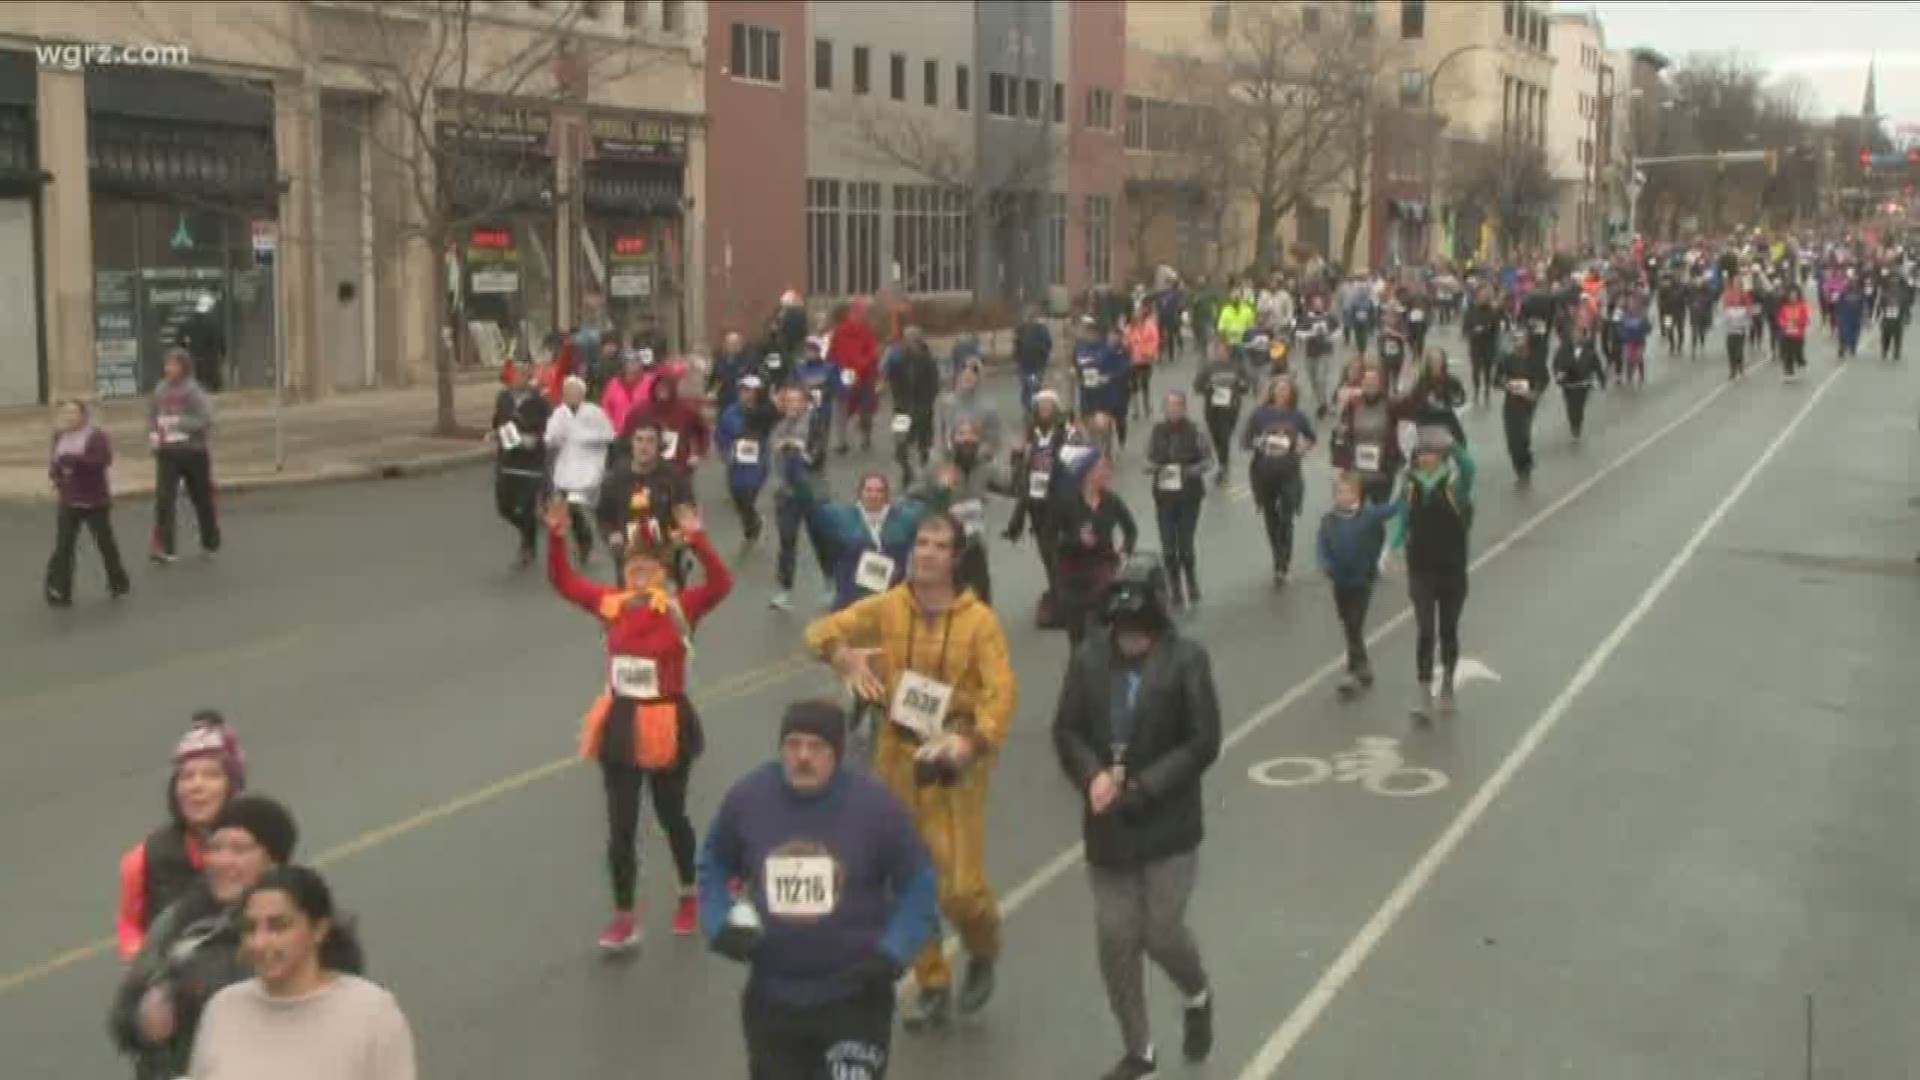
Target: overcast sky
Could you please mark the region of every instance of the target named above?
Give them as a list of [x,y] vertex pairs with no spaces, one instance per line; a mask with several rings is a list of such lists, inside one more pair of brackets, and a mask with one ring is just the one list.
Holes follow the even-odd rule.
[[1861,106],[1869,57],[1876,59],[1879,109],[1890,128],[1901,122],[1920,125],[1920,3],[1909,1],[1800,3],[1753,0],[1602,0],[1594,3],[1561,3],[1562,10],[1596,10],[1604,26],[1609,49],[1649,46],[1677,60],[1690,51],[1739,50],[1778,74],[1804,76],[1824,112],[1856,114]]

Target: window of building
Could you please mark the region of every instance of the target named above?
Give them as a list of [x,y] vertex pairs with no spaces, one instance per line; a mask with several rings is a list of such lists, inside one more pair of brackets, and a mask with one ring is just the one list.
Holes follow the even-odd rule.
[[598,20],[602,12],[602,3],[597,0],[583,0],[580,4],[580,15],[587,20]]
[[781,81],[781,63],[782,33],[776,29],[735,22],[731,28],[731,42],[730,74],[736,79],[776,84]]
[[853,92],[857,95],[867,95],[870,91],[870,49],[865,46],[854,46],[853,51],[853,68],[852,72]]
[[660,0],[661,27],[664,32],[674,33],[680,31],[684,27],[683,8],[683,0]]
[[841,294],[841,181],[810,178],[807,183],[807,265],[809,269],[808,292],[813,295],[832,296]]
[[1052,86],[1052,123],[1065,123],[1065,85],[1056,81]]
[[939,68],[938,61],[930,59],[923,63],[923,88],[924,104],[929,107],[937,107],[939,103]]
[[1086,92],[1085,110],[1083,118],[1084,126],[1090,129],[1108,131],[1113,129],[1112,105],[1113,99],[1111,91],[1100,88],[1091,88]]
[[966,65],[957,65],[956,69],[955,102],[958,111],[970,111],[970,96],[971,90],[970,67]]
[[1112,197],[1107,195],[1089,195],[1086,199],[1085,233],[1086,247],[1086,268],[1089,286],[1102,286],[1110,284],[1112,277]]
[[1544,17],[1538,17],[1537,22],[1537,48],[1543,52],[1549,51],[1550,45],[1550,25]]
[[1516,24],[1517,16],[1515,0],[1503,0],[1504,33],[1509,37],[1516,36],[1518,32]]
[[630,29],[640,25],[643,4],[641,0],[625,0],[623,7],[623,24]]
[[1046,252],[1048,284],[1058,287],[1066,286],[1067,196],[1062,193],[1050,193],[1048,197],[1047,224],[1048,243]]
[[1128,94],[1125,99],[1125,122],[1123,143],[1126,149],[1144,149],[1145,104],[1142,98]]
[[1231,9],[1229,0],[1212,0],[1209,15],[1209,27],[1212,34],[1217,37],[1225,37],[1229,31],[1231,19]]
[[847,250],[847,294],[852,295],[870,295],[879,291],[881,284],[881,185],[877,182],[850,182],[847,186],[846,246]]
[[1424,38],[1425,9],[1425,0],[1402,0],[1401,9],[1401,38],[1409,40]]
[[1032,78],[1024,79],[1025,95],[1025,117],[1029,120],[1038,121],[1043,118],[1042,101],[1042,85],[1039,79]]
[[966,292],[972,290],[972,214],[965,191],[933,185],[901,185],[893,187],[893,260],[899,266],[905,291],[912,293]]
[[1412,68],[1403,70],[1400,77],[1400,98],[1403,106],[1417,107],[1422,103],[1425,92],[1425,73],[1423,69]]
[[1322,28],[1321,9],[1317,3],[1308,3],[1301,8],[1301,17],[1303,30],[1310,33],[1317,32]]
[[1377,0],[1351,0],[1350,11],[1355,32],[1361,35],[1371,34],[1377,23]]
[[906,101],[906,70],[907,66],[905,54],[893,53],[890,57],[890,98],[895,101]]
[[832,43],[825,39],[816,39],[814,49],[814,89],[824,91],[831,91],[833,84],[833,50]]
[[989,76],[989,92],[988,111],[990,116],[1007,117],[1015,115],[1015,110],[1010,107],[1007,76],[998,72],[991,72]]

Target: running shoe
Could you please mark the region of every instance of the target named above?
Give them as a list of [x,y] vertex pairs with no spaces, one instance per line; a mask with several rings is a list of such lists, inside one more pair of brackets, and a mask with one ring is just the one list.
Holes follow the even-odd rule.
[[1188,1062],[1204,1062],[1210,1055],[1214,1044],[1213,1001],[1211,989],[1202,993],[1197,1002],[1190,1002],[1183,1008],[1183,1054]]
[[930,1027],[944,1026],[950,1018],[952,995],[949,987],[921,988],[911,1003],[902,1011],[902,1025],[909,1030],[918,1030]]
[[792,603],[790,594],[786,589],[775,593],[769,600],[769,607],[783,611],[792,611]]
[[1157,1076],[1157,1066],[1153,1054],[1150,1049],[1146,1055],[1127,1054],[1114,1067],[1104,1074],[1102,1080],[1150,1080]]
[[672,922],[672,932],[677,936],[692,936],[697,930],[697,899],[692,893],[680,896]]
[[599,937],[599,946],[605,951],[625,951],[639,944],[642,936],[634,914],[630,912],[616,912]]
[[989,1002],[995,987],[995,971],[993,961],[970,957],[963,979],[958,998],[958,1008],[961,1015],[968,1016],[978,1013]]

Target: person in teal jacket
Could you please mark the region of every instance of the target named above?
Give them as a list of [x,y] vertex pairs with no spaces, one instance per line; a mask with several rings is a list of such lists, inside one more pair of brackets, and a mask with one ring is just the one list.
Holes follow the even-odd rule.
[[765,396],[761,378],[755,373],[739,378],[736,388],[737,399],[721,413],[715,428],[715,442],[721,459],[726,462],[728,489],[743,526],[744,536],[748,543],[756,542],[763,530],[763,519],[757,508],[757,499],[768,478],[769,439],[773,426],[779,418],[778,410]]
[[[1405,479],[1393,544],[1396,550],[1404,549],[1408,587],[1416,620],[1416,672],[1419,700],[1412,713],[1416,721],[1425,724],[1436,714],[1446,718],[1454,713],[1454,677],[1460,654],[1458,629],[1468,592],[1469,546],[1476,465],[1466,446],[1455,441],[1446,427],[1420,427],[1417,446]],[[1437,642],[1443,669],[1436,698],[1434,683],[1434,655]]]
[[882,592],[903,581],[918,525],[927,514],[946,511],[937,497],[894,500],[887,474],[876,471],[862,475],[855,503],[838,503],[821,499],[809,476],[794,484],[793,494],[808,523],[824,561],[833,567],[834,593],[831,608],[835,613],[866,597]]

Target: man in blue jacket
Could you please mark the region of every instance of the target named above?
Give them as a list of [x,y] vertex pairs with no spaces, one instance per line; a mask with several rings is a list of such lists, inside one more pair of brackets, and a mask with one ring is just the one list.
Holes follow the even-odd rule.
[[781,722],[780,760],[749,773],[728,792],[712,824],[699,864],[701,929],[715,951],[751,967],[742,1009],[751,1077],[831,1076],[848,1080],[884,1080],[889,1062],[895,980],[938,931],[935,875],[927,852],[905,808],[877,780],[839,768],[846,737],[846,718],[837,703],[805,700],[789,706]]

